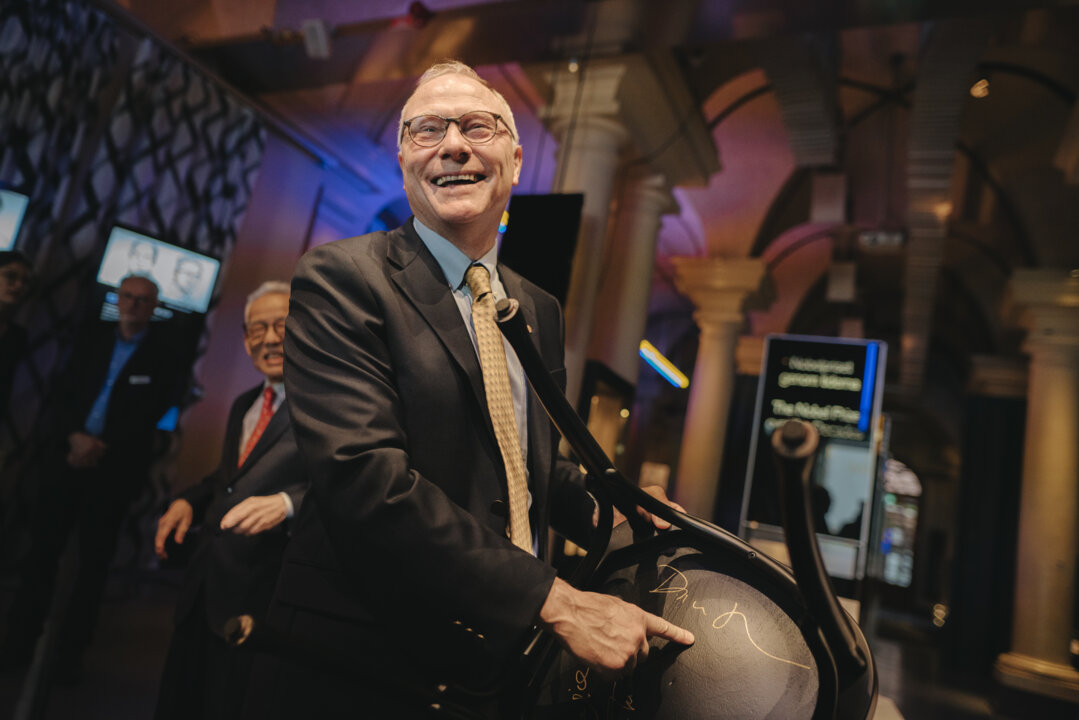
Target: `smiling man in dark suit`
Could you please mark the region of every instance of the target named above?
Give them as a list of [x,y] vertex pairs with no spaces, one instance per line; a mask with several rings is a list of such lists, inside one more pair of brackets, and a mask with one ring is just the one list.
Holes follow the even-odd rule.
[[166,323],[151,323],[158,300],[158,286],[148,276],[128,275],[120,283],[117,295],[118,322],[95,324],[76,344],[58,390],[59,408],[46,465],[35,484],[36,501],[30,525],[30,547],[20,566],[21,584],[9,613],[8,632],[0,658],[5,666],[16,666],[28,662],[52,600],[59,557],[72,530],[77,531],[78,563],[72,593],[58,632],[55,679],[72,682],[80,679],[82,654],[91,637],[110,564],[125,515],[145,486],[154,454],[156,425],[166,410],[178,401],[184,372]]
[[[487,388],[489,362],[478,359],[477,347],[491,351],[478,332],[488,295],[518,298],[538,349],[557,380],[564,382],[561,311],[553,298],[496,261],[498,223],[521,171],[522,153],[512,115],[503,97],[462,63],[443,63],[425,72],[401,113],[399,162],[413,217],[400,228],[320,246],[302,258],[294,278],[286,341],[286,380],[297,438],[313,483],[289,548],[269,620],[279,629],[330,649],[342,658],[357,657],[370,669],[364,678],[283,661],[249,697],[248,717],[409,717],[423,708],[409,693],[395,694],[390,686],[476,680],[508,665],[534,623],[549,629],[575,655],[600,670],[622,673],[647,653],[649,635],[691,643],[691,634],[616,598],[572,589],[545,561],[548,522],[565,531],[590,525],[594,506],[572,464],[556,461],[556,438],[511,349],[498,339],[493,350],[504,358],[505,396]],[[481,704],[476,708],[497,718],[499,709]]]
[[164,670],[156,715],[159,720],[166,718],[236,718],[241,708],[252,658],[227,647],[221,633],[228,618],[247,613],[261,618],[266,611],[278,575],[287,538],[286,520],[299,508],[308,484],[291,428],[283,381],[283,336],[289,301],[289,285],[269,280],[248,296],[244,314],[244,346],[256,369],[264,376],[262,383],[237,397],[230,412],[220,466],[201,482],[181,493],[159,520],[154,546],[159,557],[166,558],[168,538],[180,544],[195,521],[203,524],[178,602],[176,624]]

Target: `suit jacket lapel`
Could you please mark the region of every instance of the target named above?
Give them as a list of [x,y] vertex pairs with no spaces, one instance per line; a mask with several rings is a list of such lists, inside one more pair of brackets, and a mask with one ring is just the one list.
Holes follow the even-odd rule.
[[[481,370],[469,333],[439,265],[415,232],[410,222],[393,232],[395,237],[390,238],[387,254],[389,261],[401,269],[389,275],[436,334],[450,355],[467,376],[480,408],[487,408]],[[493,427],[487,412],[482,412],[486,425],[493,435]]]
[[289,417],[287,401],[284,401],[275,412],[266,428],[242,466],[238,467],[233,477],[235,479],[241,476],[256,463],[258,459],[268,451],[286,431],[289,425]]
[[259,385],[243,393],[235,400],[229,416],[226,429],[225,444],[222,456],[226,475],[229,479],[234,476],[238,470],[237,464],[240,452],[240,444],[243,432],[243,418],[261,391],[263,385]]

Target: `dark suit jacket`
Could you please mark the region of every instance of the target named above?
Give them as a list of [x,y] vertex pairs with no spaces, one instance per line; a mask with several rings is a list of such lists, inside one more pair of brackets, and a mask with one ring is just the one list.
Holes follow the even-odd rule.
[[[122,468],[137,474],[145,472],[153,458],[154,437],[157,423],[167,409],[180,399],[186,368],[182,367],[170,337],[168,324],[152,323],[142,341],[120,372],[110,396],[102,438],[107,445],[106,456],[102,464],[112,468]],[[98,323],[76,343],[61,386],[57,444],[58,450],[66,453],[66,438],[71,432],[83,429],[85,421],[106,379],[117,335],[117,323]]]
[[0,426],[7,420],[8,408],[15,372],[27,349],[27,331],[21,325],[15,324],[12,320],[0,335]]
[[[404,227],[319,246],[301,259],[294,278],[285,343],[287,389],[297,439],[313,482],[288,550],[275,603],[315,614],[326,627],[363,628],[364,642],[345,651],[374,654],[391,675],[401,662],[412,673],[419,668],[467,670],[463,653],[478,643],[496,664],[510,657],[534,621],[555,577],[550,565],[514,547],[506,536],[506,477],[485,402],[481,370],[467,329],[437,262],[408,222]],[[593,505],[572,465],[556,463],[557,437],[537,400],[531,398],[528,411],[531,524],[545,550],[552,510],[557,529],[590,522]],[[508,294],[518,299],[537,347],[557,380],[564,384],[561,313],[556,300],[505,267],[498,268]]]
[[176,621],[180,622],[193,610],[201,589],[205,600],[206,616],[212,630],[219,633],[228,618],[245,613],[264,618],[277,579],[288,538],[288,521],[252,537],[220,530],[220,521],[231,508],[250,497],[288,493],[296,512],[300,510],[308,482],[291,427],[288,401],[281,404],[243,465],[237,468],[244,415],[263,391],[260,385],[238,396],[230,410],[220,465],[214,472],[178,496],[192,504],[195,522],[202,525],[177,606]]

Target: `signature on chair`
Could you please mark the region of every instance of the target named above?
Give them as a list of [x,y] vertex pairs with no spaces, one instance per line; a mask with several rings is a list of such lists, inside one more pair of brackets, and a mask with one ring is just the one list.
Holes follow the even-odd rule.
[[[764,650],[753,638],[748,628],[748,619],[744,613],[737,610],[738,606],[737,601],[731,609],[716,616],[711,623],[712,630],[721,630],[727,627],[734,618],[739,618],[743,625],[746,636],[753,647],[763,655],[773,660],[807,670],[811,670],[811,666],[777,656]],[[672,595],[674,600],[684,603],[689,597],[689,580],[681,571],[667,564],[662,564],[658,567],[668,569],[673,573],[668,576],[655,588],[648,592],[652,593]],[[710,615],[708,609],[694,600],[691,604],[691,609],[700,611],[707,619]]]

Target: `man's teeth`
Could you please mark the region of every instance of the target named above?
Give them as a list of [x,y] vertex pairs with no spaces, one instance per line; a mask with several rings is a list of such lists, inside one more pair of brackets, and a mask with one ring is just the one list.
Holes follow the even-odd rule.
[[434,180],[435,185],[441,187],[451,183],[474,183],[480,181],[480,176],[475,174],[458,174],[439,177]]

